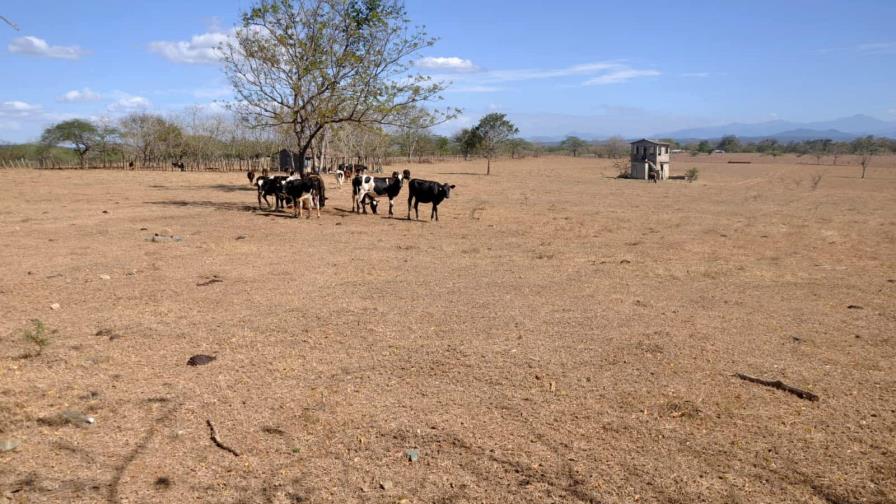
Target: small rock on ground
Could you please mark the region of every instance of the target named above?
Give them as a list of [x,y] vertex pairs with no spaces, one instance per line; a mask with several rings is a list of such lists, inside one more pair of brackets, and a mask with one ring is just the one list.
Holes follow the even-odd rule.
[[0,452],[6,452],[14,450],[22,444],[19,440],[11,438],[0,438]]
[[39,418],[38,423],[49,426],[55,426],[74,425],[80,427],[84,427],[96,424],[94,417],[86,415],[78,411],[68,410],[57,414]]
[[189,358],[187,362],[187,366],[201,366],[209,364],[217,359],[213,356],[198,354],[200,355],[195,355]]

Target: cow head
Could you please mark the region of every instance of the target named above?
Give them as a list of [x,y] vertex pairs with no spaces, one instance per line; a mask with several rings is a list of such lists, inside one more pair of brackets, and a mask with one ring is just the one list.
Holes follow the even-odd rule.
[[451,190],[455,188],[455,185],[450,185],[446,183],[441,185],[441,187],[444,192],[445,196],[445,199],[449,199]]
[[410,180],[411,176],[411,173],[409,169],[406,169],[402,171],[403,180]]

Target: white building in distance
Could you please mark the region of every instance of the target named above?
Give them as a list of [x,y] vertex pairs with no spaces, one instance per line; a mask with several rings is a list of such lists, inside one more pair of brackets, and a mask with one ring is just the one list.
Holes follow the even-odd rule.
[[654,141],[646,139],[642,139],[631,143],[631,161],[630,178],[647,180],[651,169],[655,170],[659,180],[665,180],[669,178],[670,172],[670,148],[671,144],[667,143]]

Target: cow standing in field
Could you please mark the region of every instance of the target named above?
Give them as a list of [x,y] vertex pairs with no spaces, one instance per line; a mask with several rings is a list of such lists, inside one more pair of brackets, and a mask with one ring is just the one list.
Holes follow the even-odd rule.
[[456,186],[445,183],[416,179],[412,179],[408,184],[408,220],[410,220],[410,214],[412,203],[414,208],[416,219],[419,220],[419,214],[418,207],[419,203],[432,203],[431,220],[439,221],[438,214],[438,206],[441,202],[450,197],[450,192]]
[[308,217],[310,220],[312,209],[317,209],[317,217],[320,218],[321,198],[320,191],[319,176],[315,181],[313,177],[307,177],[305,178],[293,178],[284,182],[282,192],[284,198],[287,202],[292,201],[294,212],[294,216],[297,218],[301,217],[304,208],[307,203],[308,209]]
[[283,190],[283,186],[286,181],[287,177],[283,176],[276,176],[272,177],[264,176],[260,176],[255,181],[258,194],[258,201],[259,209],[261,209],[262,198],[269,209],[271,208],[271,204],[268,200],[268,196],[274,196],[275,200],[275,209],[278,211],[284,202],[282,194]]
[[250,186],[254,183],[256,174],[255,171],[250,168],[247,172],[246,174],[249,181]]
[[391,177],[374,177],[363,175],[355,177],[352,182],[353,188],[353,210],[366,212],[366,203],[370,201],[372,212],[376,215],[378,206],[376,198],[380,196],[386,196],[389,201],[389,216],[394,216],[394,199],[398,196],[405,181],[409,179],[411,175],[409,170],[405,169],[400,175],[397,171],[393,173]]

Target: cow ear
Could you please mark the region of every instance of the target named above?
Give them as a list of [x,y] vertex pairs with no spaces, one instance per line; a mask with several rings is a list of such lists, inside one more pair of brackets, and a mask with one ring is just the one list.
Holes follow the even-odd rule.
[[453,185],[448,186],[452,189],[454,189],[456,186],[452,184]]

